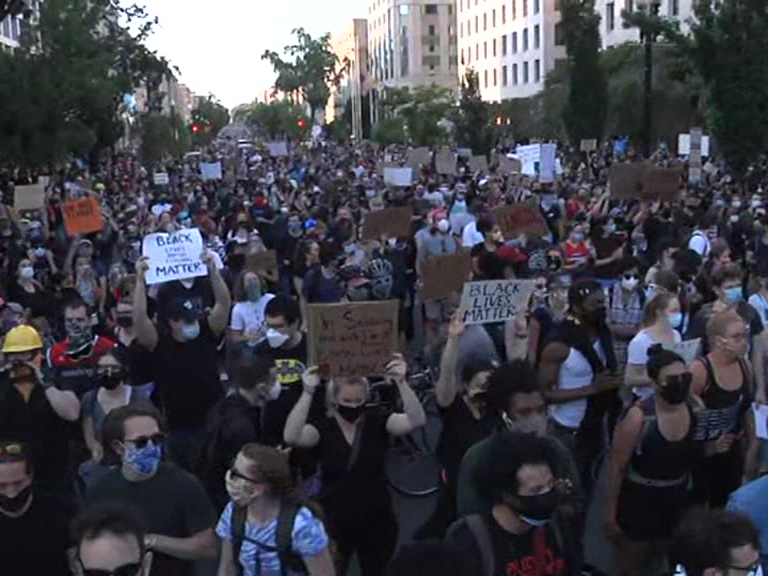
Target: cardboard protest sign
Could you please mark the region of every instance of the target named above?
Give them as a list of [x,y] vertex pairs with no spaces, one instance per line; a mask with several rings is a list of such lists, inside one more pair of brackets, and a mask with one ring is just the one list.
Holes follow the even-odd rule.
[[665,168],[646,164],[642,177],[642,198],[659,198],[665,200],[669,200],[676,199],[680,192],[681,180],[683,172],[682,168]]
[[479,155],[477,156],[472,156],[469,161],[468,165],[471,172],[476,173],[488,173],[488,163],[487,159],[485,155]]
[[366,213],[363,221],[362,236],[362,240],[379,240],[383,234],[391,238],[408,238],[411,234],[413,212],[411,207],[391,207]]
[[73,237],[79,234],[88,234],[102,230],[104,225],[102,213],[97,199],[93,196],[89,196],[84,198],[65,202],[62,206],[62,211],[65,227],[69,236]]
[[435,165],[437,173],[443,175],[452,175],[456,174],[457,155],[449,149],[442,149],[435,154]]
[[203,180],[218,180],[222,179],[222,169],[221,160],[216,162],[208,163],[201,163],[200,167],[201,175]]
[[494,210],[495,216],[505,238],[513,238],[523,233],[533,236],[542,236],[549,232],[546,222],[537,204],[528,202],[509,205],[501,205]]
[[514,158],[510,158],[505,155],[498,155],[498,169],[501,174],[521,174],[522,170],[522,162],[518,159]]
[[407,166],[418,170],[424,165],[430,164],[432,158],[430,149],[426,147],[414,148],[408,152],[406,163]]
[[592,152],[596,150],[597,146],[597,139],[582,139],[580,142],[580,151],[585,152]]
[[495,322],[501,322],[515,318],[518,313],[525,313],[536,284],[535,280],[492,280],[465,283],[462,295],[461,306],[464,324],[481,324]]
[[289,155],[287,143],[283,141],[277,142],[271,142],[267,144],[268,149],[271,156],[278,157],[284,157]]
[[380,302],[359,302],[335,304],[309,304],[309,360],[311,365],[318,365],[323,376],[338,377],[383,375],[385,368],[397,349],[398,331],[398,301],[391,300]]
[[167,173],[163,172],[153,173],[153,183],[156,185],[169,185],[169,177]]
[[609,188],[611,197],[617,199],[636,199],[641,197],[642,193],[642,184],[643,174],[645,166],[644,163],[615,163],[609,167]]
[[438,299],[446,297],[455,292],[461,291],[464,284],[469,278],[471,273],[471,257],[469,251],[461,251],[455,254],[449,254],[428,258],[421,267],[421,277],[423,281],[422,298],[427,299]]
[[202,276],[206,276],[208,272],[206,265],[202,262],[201,257],[203,250],[203,242],[199,229],[193,228],[170,233],[153,233],[144,237],[142,245],[142,255],[148,258],[149,268],[146,273],[146,281],[147,285]]
[[45,202],[45,185],[39,181],[36,184],[15,186],[13,202],[14,207],[17,211],[34,210],[38,210],[44,206]]
[[665,345],[664,348],[676,353],[684,360],[686,364],[690,366],[694,360],[698,357],[701,344],[701,338],[688,340],[669,345]]
[[732,432],[740,420],[739,413],[742,404],[738,402],[728,407],[720,409],[706,409],[697,411],[695,421],[695,426],[691,436],[694,441],[709,441],[714,440],[725,434]]
[[384,181],[388,184],[399,187],[406,187],[412,184],[413,171],[411,167],[385,167],[383,173]]
[[278,268],[277,256],[275,250],[264,250],[264,251],[247,254],[245,258],[245,269],[258,273],[263,272],[270,277],[277,276]]

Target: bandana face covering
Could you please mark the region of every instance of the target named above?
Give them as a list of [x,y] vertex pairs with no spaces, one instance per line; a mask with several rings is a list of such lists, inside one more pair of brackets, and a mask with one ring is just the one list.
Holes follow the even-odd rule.
[[65,320],[65,327],[68,337],[67,354],[71,356],[78,356],[87,355],[90,351],[93,339],[92,328],[88,320],[85,321],[68,319],[70,320]]

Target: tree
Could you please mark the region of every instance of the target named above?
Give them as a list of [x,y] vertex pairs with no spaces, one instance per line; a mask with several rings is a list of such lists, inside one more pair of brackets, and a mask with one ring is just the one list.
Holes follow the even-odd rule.
[[594,10],[594,0],[560,0],[561,27],[567,55],[569,86],[568,99],[564,112],[564,121],[570,141],[577,144],[581,139],[598,138],[602,137],[606,112],[607,82],[603,71],[600,66],[600,15]]
[[195,109],[192,110],[192,125],[197,127],[197,131],[192,133],[192,141],[195,146],[204,146],[210,144],[216,137],[221,129],[228,125],[230,121],[230,115],[228,109],[221,104],[211,93],[205,98],[200,100]]
[[492,107],[482,99],[479,88],[479,76],[474,69],[468,68],[461,83],[459,107],[454,110],[453,118],[455,125],[455,138],[458,145],[469,148],[477,155],[488,155],[495,144],[496,136]]
[[451,135],[440,125],[441,121],[447,118],[455,104],[455,98],[452,90],[434,86],[420,86],[412,90],[408,88],[388,88],[381,103],[384,114],[391,119],[388,124],[386,132],[392,135],[398,134],[394,127],[398,121],[402,126],[402,132],[409,142],[416,146],[434,146],[447,143]]
[[310,128],[308,119],[302,107],[287,100],[276,100],[269,103],[253,103],[244,113],[245,123],[255,128],[264,136],[272,140],[277,140],[285,138],[296,140],[306,137]]
[[166,115],[153,113],[147,113],[141,117],[139,128],[141,139],[141,152],[142,160],[150,164],[155,164],[164,160],[169,157],[177,157],[190,150],[191,144],[191,138],[186,126],[177,114]]
[[302,28],[297,28],[291,32],[296,38],[296,42],[285,47],[283,52],[287,59],[283,59],[277,52],[266,50],[262,56],[262,60],[269,61],[277,75],[274,86],[275,90],[284,93],[295,102],[304,101],[310,108],[310,116],[315,122],[317,112],[324,109],[331,94],[331,87],[337,86],[349,65],[347,61],[341,62],[331,49],[329,32],[317,38],[313,38]]

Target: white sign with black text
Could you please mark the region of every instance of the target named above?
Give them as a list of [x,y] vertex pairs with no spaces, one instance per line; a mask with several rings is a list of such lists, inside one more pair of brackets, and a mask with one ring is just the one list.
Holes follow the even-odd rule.
[[149,268],[146,274],[146,284],[150,285],[175,280],[204,276],[208,274],[207,268],[200,258],[203,252],[203,242],[199,229],[192,228],[170,233],[158,233],[150,234],[144,237],[142,247],[142,253],[148,260]]

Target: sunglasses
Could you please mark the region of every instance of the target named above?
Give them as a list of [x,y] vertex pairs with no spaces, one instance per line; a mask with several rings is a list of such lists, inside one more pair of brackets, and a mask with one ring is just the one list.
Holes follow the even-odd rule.
[[140,570],[142,566],[142,562],[125,564],[116,568],[112,571],[97,569],[88,569],[83,566],[81,559],[80,561],[81,572],[82,576],[138,576]]
[[153,445],[158,446],[162,444],[166,435],[159,433],[151,436],[141,436],[134,439],[129,440],[125,440],[126,443],[130,443],[134,445],[137,449],[142,449],[147,446],[147,444],[151,442]]

